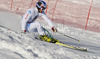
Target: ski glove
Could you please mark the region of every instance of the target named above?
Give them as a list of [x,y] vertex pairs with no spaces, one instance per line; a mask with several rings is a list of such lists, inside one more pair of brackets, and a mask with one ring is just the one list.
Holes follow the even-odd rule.
[[22,32],[22,34],[26,34],[26,30],[22,30],[21,34]]
[[54,27],[51,28],[53,32],[57,32],[57,29]]

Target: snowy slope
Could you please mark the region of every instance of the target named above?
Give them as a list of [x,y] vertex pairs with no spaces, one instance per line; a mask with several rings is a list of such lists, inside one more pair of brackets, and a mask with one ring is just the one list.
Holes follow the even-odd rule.
[[45,42],[40,41],[35,39],[33,34],[20,34],[20,22],[21,16],[18,15],[5,12],[0,12],[0,16],[3,16],[1,17],[0,18],[0,25],[4,26],[12,30],[5,29],[7,28],[0,27],[0,59],[100,59],[100,33],[92,32],[83,30],[76,28],[70,27],[65,25],[59,24],[55,24],[59,32],[61,32],[65,34],[73,37],[80,40],[80,42],[78,42],[74,40],[67,37],[65,37],[62,35],[58,33],[55,34],[51,32],[50,27],[46,25],[48,24],[42,20],[36,20],[39,21],[46,29],[50,30],[50,31],[54,37],[58,39],[58,40],[63,42],[67,44],[74,45],[78,46],[85,47],[89,48],[89,51],[87,52],[80,51],[67,48],[53,44]]

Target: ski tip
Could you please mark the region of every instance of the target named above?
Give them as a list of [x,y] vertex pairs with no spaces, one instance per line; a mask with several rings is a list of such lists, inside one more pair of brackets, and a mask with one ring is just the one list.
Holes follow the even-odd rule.
[[82,50],[87,52],[88,50],[88,48],[82,48],[84,49]]

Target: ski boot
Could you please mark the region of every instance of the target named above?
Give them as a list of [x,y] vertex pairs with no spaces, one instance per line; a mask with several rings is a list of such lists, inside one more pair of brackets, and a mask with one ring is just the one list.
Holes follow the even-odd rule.
[[39,37],[42,41],[51,42],[49,43],[54,43],[59,42],[59,41],[53,38],[49,38],[48,36],[44,35],[39,35]]

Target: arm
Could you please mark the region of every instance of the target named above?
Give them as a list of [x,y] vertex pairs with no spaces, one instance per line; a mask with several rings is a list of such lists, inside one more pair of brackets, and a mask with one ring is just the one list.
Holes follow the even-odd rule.
[[45,15],[42,16],[42,17],[49,25],[49,26],[53,27],[54,26],[50,19]]
[[31,12],[32,11],[28,10],[22,19],[22,29],[25,33],[26,32],[27,26],[26,27],[27,23],[27,22],[31,16]]
[[49,18],[45,15],[42,16],[42,17],[45,21],[46,19],[46,22],[50,25],[53,32],[57,32],[57,30]]

